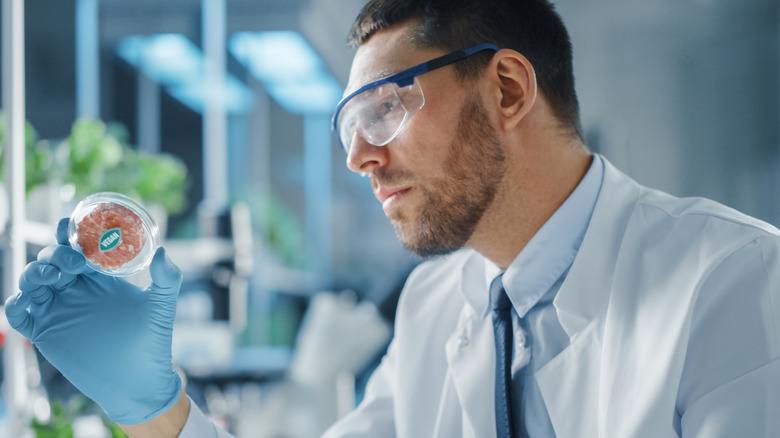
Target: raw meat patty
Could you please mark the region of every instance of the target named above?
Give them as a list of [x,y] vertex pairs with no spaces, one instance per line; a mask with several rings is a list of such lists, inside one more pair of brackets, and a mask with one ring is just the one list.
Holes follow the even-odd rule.
[[84,256],[95,265],[99,266],[101,270],[116,269],[135,258],[141,252],[146,240],[140,218],[128,208],[117,204],[104,203],[98,205],[77,223],[78,241]]

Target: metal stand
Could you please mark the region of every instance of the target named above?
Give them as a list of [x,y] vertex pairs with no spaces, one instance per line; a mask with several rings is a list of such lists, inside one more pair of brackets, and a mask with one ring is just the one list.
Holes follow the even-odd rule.
[[[4,267],[3,284],[3,296],[7,298],[17,293],[17,282],[26,261],[26,244],[24,234],[25,210],[25,142],[24,23],[24,0],[2,0],[2,29],[3,35],[2,68],[3,104],[6,125],[5,177],[9,211],[6,233],[3,240]],[[25,369],[25,347],[24,338],[10,329],[2,349],[4,364],[4,386],[9,418],[7,436],[24,437],[29,435],[29,418],[28,399],[29,391]]]

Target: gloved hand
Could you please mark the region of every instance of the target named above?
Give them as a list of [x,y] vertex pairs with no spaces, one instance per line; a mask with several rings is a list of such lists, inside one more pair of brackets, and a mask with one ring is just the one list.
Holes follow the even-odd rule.
[[70,248],[67,236],[68,218],[59,221],[57,232],[57,244],[45,248],[38,254],[38,260],[27,265],[19,281],[20,293],[7,300],[5,310],[10,325],[30,340],[53,365],[85,395],[100,405],[112,421],[122,424],[136,424],[145,422],[166,411],[178,401],[182,381],[172,368],[171,343],[177,298],[181,282],[181,271],[168,258],[163,248],[157,249],[150,267],[151,285],[142,289],[120,278],[105,275],[87,267],[84,256]]

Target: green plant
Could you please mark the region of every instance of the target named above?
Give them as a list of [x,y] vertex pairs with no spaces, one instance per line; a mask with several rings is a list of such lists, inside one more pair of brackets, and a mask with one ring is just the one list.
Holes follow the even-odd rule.
[[263,242],[285,265],[292,267],[302,267],[305,262],[305,243],[301,224],[293,212],[271,193],[260,194],[256,191],[244,190],[233,193],[231,197],[231,203],[239,201],[246,203],[250,209],[253,222],[253,229],[259,231]]
[[124,432],[117,424],[112,422],[106,418],[104,418],[104,424],[107,428],[111,434],[111,438],[129,438]]
[[265,240],[275,253],[281,257],[285,263],[291,266],[300,266],[305,262],[304,251],[304,241],[300,225],[293,213],[288,210],[278,199],[273,196],[269,196],[260,202],[260,206],[257,217],[261,218],[263,223],[261,225],[265,235]]
[[[26,182],[25,186],[27,196],[36,187],[44,183],[51,177],[53,168],[53,160],[51,151],[48,142],[38,140],[37,132],[29,122],[25,122],[25,170]],[[6,148],[5,135],[5,119],[3,111],[0,109],[0,180],[4,180],[4,161]]]
[[110,421],[102,410],[92,401],[81,395],[77,395],[69,399],[67,403],[60,401],[54,401],[51,406],[51,417],[48,422],[42,423],[33,417],[31,424],[36,438],[74,438],[73,422],[76,417],[90,413],[100,415],[103,423],[110,433],[112,438],[128,438],[118,425]]
[[72,413],[64,409],[61,402],[56,402],[52,404],[51,420],[47,423],[42,423],[33,417],[32,426],[36,438],[74,438],[74,431],[72,425],[73,417]]
[[122,163],[133,172],[137,172],[133,189],[139,198],[146,202],[159,204],[167,211],[171,213],[181,211],[185,204],[185,193],[189,185],[186,166],[180,159],[168,154],[152,154],[131,150],[126,153],[127,159]]
[[80,197],[97,191],[110,190],[119,191],[123,183],[122,178],[114,172],[122,161],[124,151],[122,146],[114,136],[107,132],[105,124],[99,120],[89,119],[80,119],[73,124],[70,135],[58,146],[56,153],[57,167],[62,178],[63,182],[73,184],[76,190],[76,195]]
[[84,118],[74,122],[70,136],[61,143],[56,152],[57,166],[64,182],[74,186],[76,196],[81,197],[100,191],[112,191],[125,194],[146,203],[160,204],[168,213],[178,212],[184,207],[186,192],[189,186],[186,167],[180,159],[168,154],[151,154],[136,150],[128,145],[126,131],[122,126],[116,123],[108,124],[96,119]]

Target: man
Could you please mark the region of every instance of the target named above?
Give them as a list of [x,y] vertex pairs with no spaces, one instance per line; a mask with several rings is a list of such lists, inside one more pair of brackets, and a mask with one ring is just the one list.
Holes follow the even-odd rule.
[[[771,226],[704,199],[679,199],[637,185],[602,157],[590,155],[582,140],[571,66],[571,48],[565,28],[547,0],[424,1],[375,0],[366,5],[353,28],[352,38],[358,45],[345,97],[334,114],[334,130],[352,171],[368,174],[377,197],[406,247],[425,256],[442,255],[421,265],[409,278],[399,304],[393,343],[369,384],[363,404],[325,433],[329,437],[523,437],[780,437],[780,233]],[[47,358],[133,436],[186,437],[228,436],[210,425],[181,391],[170,365],[170,334],[180,276],[161,249],[150,267],[153,281],[146,294],[120,281],[83,271],[84,261],[66,247],[61,222],[58,247],[46,248],[20,279],[21,294],[8,300],[6,311],[11,324],[36,344]]]

